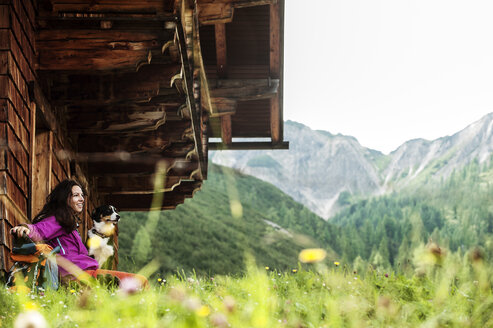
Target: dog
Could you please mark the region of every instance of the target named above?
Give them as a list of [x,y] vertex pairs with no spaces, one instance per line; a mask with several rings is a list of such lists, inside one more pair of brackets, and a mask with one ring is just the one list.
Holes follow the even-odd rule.
[[113,239],[112,237],[115,232],[116,226],[120,219],[120,216],[115,207],[111,205],[104,205],[97,208],[92,212],[91,217],[93,221],[93,228],[88,231],[88,249],[89,255],[94,257],[98,262],[101,269],[108,259],[114,255],[114,248],[112,244]]

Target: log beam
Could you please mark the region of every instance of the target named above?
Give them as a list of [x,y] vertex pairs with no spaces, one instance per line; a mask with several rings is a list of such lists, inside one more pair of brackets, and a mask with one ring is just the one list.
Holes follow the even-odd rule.
[[214,98],[227,98],[237,100],[250,100],[271,98],[277,95],[279,84],[279,79],[216,79],[218,80],[211,79],[209,85],[211,89],[211,96]]
[[198,19],[199,17],[200,24],[204,25],[229,23],[233,20],[234,10],[236,8],[242,8],[255,6],[268,5],[275,3],[279,0],[199,0],[198,2],[199,14]]
[[221,117],[221,134],[223,143],[228,146],[231,145],[232,141],[232,132],[231,115],[225,115]]
[[173,36],[159,31],[152,33],[106,30],[40,30],[37,35],[36,44],[38,55],[38,70],[110,70],[126,68],[137,68],[141,62],[150,61],[152,57],[148,56],[150,51],[161,51],[162,46]]
[[[281,79],[281,65],[280,67],[281,59],[281,26],[280,3],[270,4],[270,77],[276,79]],[[281,96],[279,92],[276,96],[271,98],[270,105],[270,125],[271,139],[273,143],[280,143],[283,139],[283,132],[282,103]]]
[[217,73],[220,78],[226,78],[227,74],[227,56],[226,33],[226,24],[222,23],[223,24],[215,24],[215,39],[216,47],[217,69]]

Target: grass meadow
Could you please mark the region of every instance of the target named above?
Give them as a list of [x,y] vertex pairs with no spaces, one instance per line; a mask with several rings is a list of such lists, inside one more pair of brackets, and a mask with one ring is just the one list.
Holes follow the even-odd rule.
[[[439,252],[433,248],[424,246],[414,252],[412,274],[400,274],[369,268],[364,272],[355,272],[343,263],[327,261],[309,264],[304,264],[285,272],[274,271],[267,267],[257,267],[251,257],[248,261],[246,273],[236,276],[222,275],[207,277],[181,273],[161,277],[151,276],[149,289],[141,291],[130,282],[121,282],[119,287],[93,282],[83,286],[76,284],[61,287],[58,291],[47,290],[35,293],[10,293],[4,288],[0,293],[0,327],[113,327],[368,327],[493,327],[492,268],[484,261],[482,252],[474,251],[466,254]],[[308,262],[317,262],[317,258],[311,258]]]

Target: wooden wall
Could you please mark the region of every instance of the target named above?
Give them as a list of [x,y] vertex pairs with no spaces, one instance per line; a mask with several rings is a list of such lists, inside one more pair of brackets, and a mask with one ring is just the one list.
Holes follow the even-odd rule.
[[[36,12],[34,0],[0,0],[0,273],[9,269],[12,264],[9,257],[12,241],[9,231],[12,227],[20,223],[27,222],[41,209],[48,194],[58,182],[70,176],[79,180],[87,190],[89,184],[83,170],[69,156],[72,150],[68,139],[53,113],[53,110],[36,88],[35,45],[35,22]],[[82,223],[79,230],[82,236],[86,236],[90,226],[89,213],[93,209],[97,195],[89,192],[90,196],[86,203],[86,210],[81,217]],[[48,126],[39,122],[51,122]]]
[[34,62],[35,54],[34,36],[35,12],[33,1],[29,0],[0,0],[0,269],[8,268],[11,263],[8,255],[11,245],[10,228],[19,223],[27,221],[30,216],[30,183],[32,156],[32,129],[35,110],[35,106],[29,96],[29,85],[34,80],[35,72]]

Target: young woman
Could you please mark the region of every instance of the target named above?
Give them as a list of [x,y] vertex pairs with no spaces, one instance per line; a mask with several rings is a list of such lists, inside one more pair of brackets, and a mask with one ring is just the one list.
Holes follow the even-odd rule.
[[59,183],[48,196],[45,204],[40,212],[33,220],[33,224],[27,224],[16,226],[10,231],[20,237],[25,233],[35,242],[43,240],[52,247],[61,246],[60,254],[66,261],[62,260],[58,261],[61,277],[71,274],[70,263],[75,265],[82,270],[94,270],[98,269],[98,262],[93,258],[89,257],[87,248],[84,245],[77,229],[79,220],[78,215],[83,212],[84,204],[84,195],[83,188],[76,181],[67,179]]

